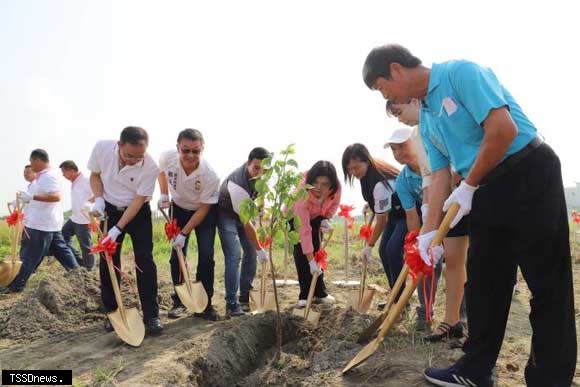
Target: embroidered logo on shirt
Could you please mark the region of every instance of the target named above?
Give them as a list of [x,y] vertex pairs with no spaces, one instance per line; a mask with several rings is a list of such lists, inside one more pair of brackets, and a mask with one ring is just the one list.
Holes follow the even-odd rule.
[[173,188],[175,191],[177,184],[177,173],[175,173],[172,171],[167,171],[167,175],[168,177],[169,183]]
[[379,200],[379,206],[381,209],[381,210],[386,208],[388,206],[389,202],[389,198],[386,198],[382,200]]
[[449,117],[457,111],[457,106],[456,104],[451,97],[445,97],[442,102],[442,105],[446,112]]
[[200,192],[201,190],[201,182],[200,180],[196,180],[194,184],[194,191],[196,192]]

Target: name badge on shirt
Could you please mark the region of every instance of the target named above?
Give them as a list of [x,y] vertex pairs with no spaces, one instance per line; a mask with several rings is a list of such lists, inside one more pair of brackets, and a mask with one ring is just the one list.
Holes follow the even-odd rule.
[[457,106],[456,104],[451,97],[445,97],[442,102],[443,109],[445,110],[448,116],[450,116],[456,112],[457,110]]
[[175,173],[172,171],[168,171],[167,174],[169,184],[173,187],[174,191],[176,189],[177,183],[177,173]]
[[200,180],[196,180],[194,183],[194,191],[197,192],[201,192],[201,182]]

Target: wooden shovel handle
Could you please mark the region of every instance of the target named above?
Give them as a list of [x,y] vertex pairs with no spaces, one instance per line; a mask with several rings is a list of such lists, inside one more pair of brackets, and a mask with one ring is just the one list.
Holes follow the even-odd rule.
[[319,273],[317,272],[312,275],[312,278],[309,290],[306,307],[305,309],[304,318],[307,319],[311,306],[314,293],[318,277],[319,277]]

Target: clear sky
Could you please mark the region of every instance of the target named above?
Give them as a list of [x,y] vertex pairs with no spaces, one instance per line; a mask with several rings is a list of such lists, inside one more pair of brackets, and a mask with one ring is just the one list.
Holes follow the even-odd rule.
[[[391,161],[393,157],[382,148],[385,138],[401,124],[385,116],[382,96],[365,88],[361,75],[362,64],[371,47],[393,41],[406,46],[427,65],[450,59],[470,59],[492,68],[562,159],[565,185],[580,180],[580,144],[576,118],[578,81],[578,40],[580,29],[575,1],[285,1],[166,1],[0,0],[0,153],[2,185],[0,204],[12,199],[16,191],[26,187],[21,173],[33,148],[46,148],[55,167],[66,159],[73,159],[84,171],[93,144],[100,139],[117,139],[122,127],[139,124],[150,133],[150,152],[156,160],[161,151],[173,147],[179,130],[189,127],[200,129],[207,140],[204,156],[223,178],[244,161],[251,147],[260,146],[277,151],[289,143],[296,143],[301,169],[306,169],[320,158],[332,161],[340,171],[340,159],[345,146],[356,141],[366,144],[373,154]],[[359,188],[345,190],[344,202],[363,206]],[[69,208],[69,184],[63,180],[66,194],[65,207]],[[7,213],[3,204],[0,214]]]

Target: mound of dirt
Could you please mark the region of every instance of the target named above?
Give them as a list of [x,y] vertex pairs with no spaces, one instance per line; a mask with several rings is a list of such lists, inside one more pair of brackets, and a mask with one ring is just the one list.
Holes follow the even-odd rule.
[[97,321],[103,319],[103,315],[99,311],[100,293],[98,280],[95,274],[81,268],[59,276],[50,277],[41,281],[33,294],[22,298],[14,304],[0,330],[0,337],[9,338],[15,340],[33,340],[44,337],[81,329]]

